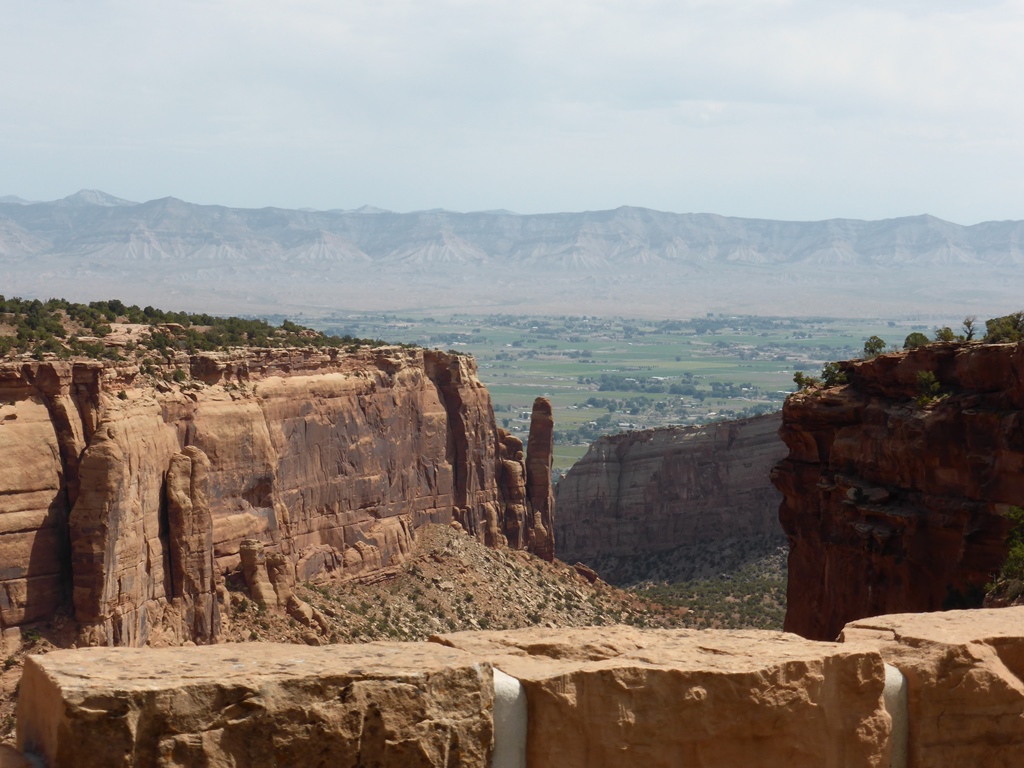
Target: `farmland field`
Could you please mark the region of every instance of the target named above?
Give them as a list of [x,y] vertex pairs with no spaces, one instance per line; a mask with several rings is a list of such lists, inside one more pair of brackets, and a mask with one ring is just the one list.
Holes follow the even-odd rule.
[[[797,370],[816,376],[825,362],[859,356],[867,337],[877,334],[892,346],[901,346],[906,335],[916,330],[931,335],[935,327],[917,322],[880,319],[863,320],[709,315],[689,320],[664,321],[576,316],[457,315],[442,317],[389,314],[361,314],[297,320],[335,334],[411,343],[472,354],[478,362],[480,377],[490,391],[499,423],[526,441],[533,398],[544,395],[552,401],[555,418],[555,469],[562,473],[584,454],[589,443],[603,434],[675,424],[700,424],[716,420],[738,418],[779,410],[786,395],[794,390],[793,377]],[[957,328],[959,321],[947,320],[943,322]]]

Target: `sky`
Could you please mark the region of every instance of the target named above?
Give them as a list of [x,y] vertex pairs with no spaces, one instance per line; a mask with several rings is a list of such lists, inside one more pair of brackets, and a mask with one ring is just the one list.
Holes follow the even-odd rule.
[[0,192],[34,200],[55,200],[87,187],[137,201],[173,196],[197,203],[249,207],[348,209],[366,204],[398,211],[444,208],[461,211],[506,209],[522,213],[611,209],[622,205],[771,219],[886,218],[927,213],[962,224],[1024,216],[1024,2],[761,0],[479,0],[89,0],[0,0]]

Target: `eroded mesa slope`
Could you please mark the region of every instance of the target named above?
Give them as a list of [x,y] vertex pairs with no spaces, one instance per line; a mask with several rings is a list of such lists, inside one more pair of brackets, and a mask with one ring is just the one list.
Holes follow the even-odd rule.
[[[242,541],[260,541],[289,579],[306,579],[324,571],[347,577],[386,567],[405,558],[418,526],[455,521],[485,544],[551,552],[550,508],[534,509],[532,498],[545,499],[550,491],[530,487],[522,443],[496,427],[491,402],[471,358],[422,349],[385,348],[359,351],[269,350],[176,357],[163,371],[171,381],[143,373],[134,363],[22,362],[0,364],[0,628],[6,632],[45,618],[70,597],[84,643],[144,645],[157,631],[170,642],[215,640],[218,628],[216,592],[220,575],[239,565]],[[550,447],[538,436],[534,460],[550,462]]]

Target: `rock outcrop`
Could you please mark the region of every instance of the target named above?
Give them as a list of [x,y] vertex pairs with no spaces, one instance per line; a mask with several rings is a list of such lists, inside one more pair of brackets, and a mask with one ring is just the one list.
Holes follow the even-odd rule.
[[82,649],[29,658],[22,678],[18,717],[18,746],[54,768],[99,766],[290,765],[466,766],[592,768],[644,768],[684,764],[715,768],[751,765],[820,768],[855,766],[942,768],[969,765],[1016,767],[1024,742],[1024,691],[1022,677],[1024,607],[883,617],[848,624],[839,643],[812,642],[790,634],[759,631],[641,630],[624,626],[461,633],[434,637],[432,643],[377,643],[316,648],[264,644],[165,649]]
[[529,550],[549,562],[554,561],[554,495],[551,479],[553,456],[553,419],[551,402],[545,398],[537,397],[533,406],[527,449],[524,454],[522,441],[499,428],[500,485],[505,502],[502,527],[496,518],[484,542],[501,539],[513,548]]
[[1016,767],[1024,747],[1024,607],[882,617],[850,623],[838,643],[809,641],[787,632],[641,629],[623,626],[458,633],[433,637],[431,643],[375,643],[315,648],[269,644],[225,644],[195,648],[141,649],[92,648],[28,657],[21,682],[17,726],[18,749],[45,759],[50,768],[228,765],[244,768],[278,765],[326,766],[491,766],[495,768],[646,768],[683,765],[722,768],[749,765],[785,768],[952,768],[961,766]]
[[527,548],[548,562],[554,561],[555,548],[554,511],[555,504],[551,480],[553,449],[553,431],[554,423],[551,404],[546,398],[537,398],[533,404],[526,456],[526,488],[528,500],[528,512],[532,518],[530,534],[527,539]]
[[[790,396],[785,403],[781,433],[790,453],[773,472],[773,481],[784,496],[779,515],[790,542],[786,629],[810,638],[833,639],[847,622],[876,615],[981,605],[984,587],[998,570],[1006,555],[1007,509],[1024,501],[1024,346],[1013,344],[933,344],[907,352],[839,364],[849,383],[829,389],[808,389]],[[919,403],[921,373],[934,376],[942,394],[937,400]]]
[[778,435],[781,416],[772,415],[695,427],[673,427],[619,434],[598,439],[558,484],[556,532],[558,557],[568,562],[591,562],[599,556],[635,556],[725,537],[745,537],[775,534],[779,529],[777,511],[780,498],[768,479],[772,466],[786,454]]
[[938,768],[962,766],[1011,767],[1019,765],[1024,745],[1024,607],[879,616],[850,623],[841,631],[842,642],[877,646],[885,662],[898,668],[907,680],[908,766]]
[[[508,457],[511,438],[497,430],[489,397],[470,357],[427,350],[389,347],[362,351],[268,350],[172,357],[161,376],[144,375],[135,364],[94,361],[0,363],[0,630],[16,633],[18,626],[46,618],[70,598],[85,643],[127,645],[214,641],[218,630],[218,579],[242,565],[244,541],[259,543],[266,551],[261,561],[274,603],[288,604],[280,585],[326,573],[344,578],[366,575],[402,562],[420,525],[455,521],[487,545],[529,548],[548,558],[551,536],[536,534],[536,518],[550,531],[551,508],[533,503],[538,494],[551,496],[548,477],[534,490],[521,450]],[[540,446],[540,461],[550,461],[550,450]]]
[[172,457],[166,480],[166,494],[168,521],[168,545],[171,570],[171,591],[174,601],[179,601],[184,611],[184,626],[195,641],[208,642],[215,640],[220,622],[216,597],[216,574],[213,553],[213,528],[208,496],[210,462],[205,453],[195,446],[188,446]]
[[793,635],[753,630],[730,632],[686,630],[640,630],[620,626],[573,629],[541,629],[444,635],[435,639],[486,661],[522,682],[528,704],[527,765],[611,768],[687,765],[728,766],[885,766],[890,722],[881,703],[885,676],[881,655],[867,647],[807,642]]
[[30,660],[23,675],[19,703],[19,748],[44,756],[50,768],[146,768],[150,766],[236,766],[240,768],[366,766],[405,768],[488,768],[492,741],[494,688],[491,669],[464,653],[434,644],[375,643],[324,648],[255,643],[168,649],[90,649],[57,652]]

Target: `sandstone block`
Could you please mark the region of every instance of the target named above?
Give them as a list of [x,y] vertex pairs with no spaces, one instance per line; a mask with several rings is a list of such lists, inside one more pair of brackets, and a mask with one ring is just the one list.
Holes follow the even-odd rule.
[[909,768],[940,768],[966,766],[1008,768],[1021,765],[1024,748],[1024,607],[890,615],[850,622],[840,635],[843,642],[876,644],[886,662],[898,668],[907,679]]
[[211,766],[227,768],[377,766],[381,768],[488,768],[493,736],[493,676],[491,668],[460,651],[431,644],[375,644],[319,647],[262,644],[222,645],[169,649],[82,649],[29,658],[22,678],[18,717],[18,749],[42,755],[50,768],[131,768]]
[[789,634],[755,631],[734,632],[641,630],[624,627],[594,627],[582,629],[534,629],[503,632],[459,633],[432,638],[437,642],[466,650],[521,681],[529,708],[527,747],[528,765],[591,768],[651,768],[687,765],[728,768],[751,765],[782,768],[848,766],[889,766],[890,719],[883,709],[884,665],[877,649],[810,642]]

